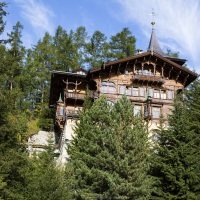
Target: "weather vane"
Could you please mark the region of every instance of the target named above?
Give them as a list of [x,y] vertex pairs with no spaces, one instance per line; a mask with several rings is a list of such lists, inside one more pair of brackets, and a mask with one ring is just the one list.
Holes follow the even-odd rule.
[[152,29],[154,29],[155,21],[154,20],[154,16],[156,16],[155,12],[154,14],[154,9],[153,7],[152,11],[153,12],[147,15],[152,16],[152,20],[151,25],[152,23]]

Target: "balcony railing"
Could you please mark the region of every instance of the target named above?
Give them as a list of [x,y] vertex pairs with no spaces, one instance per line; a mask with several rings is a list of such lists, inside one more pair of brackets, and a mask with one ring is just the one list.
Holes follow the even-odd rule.
[[[73,91],[68,91],[67,93],[66,91],[66,96],[67,98],[76,99],[84,100],[86,97],[86,93],[81,93]],[[90,90],[90,97],[93,98],[98,98],[99,97],[99,93],[96,91]]]
[[139,74],[135,74],[133,77],[133,82],[135,80],[139,80],[153,82],[157,82],[164,83],[164,81],[162,77],[158,76],[150,76]]

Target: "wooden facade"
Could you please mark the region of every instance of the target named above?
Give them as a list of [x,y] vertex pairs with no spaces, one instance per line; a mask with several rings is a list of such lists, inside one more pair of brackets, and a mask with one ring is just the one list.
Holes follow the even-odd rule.
[[[149,125],[149,130],[154,138],[154,133],[158,127],[161,114],[167,119],[167,116],[173,108],[174,99],[178,93],[181,93],[184,89],[186,87],[198,77],[198,75],[183,66],[186,60],[177,58],[170,58],[161,52],[160,54],[151,50],[153,44],[151,44],[148,52],[142,53],[123,59],[118,60],[107,63],[103,63],[99,69],[89,70],[80,69],[73,72],[52,71],[49,106],[56,108],[56,120],[58,149],[63,152],[63,145],[69,140],[71,140],[73,133],[74,119],[77,119],[78,113],[82,108],[86,94],[87,87],[90,91],[90,96],[94,101],[102,94],[106,95],[109,103],[113,104],[125,94],[130,101],[134,104],[134,115],[141,113],[145,120],[147,120]],[[155,35],[152,31],[153,37],[155,41]],[[150,42],[156,42],[152,40]]]
[[51,79],[50,102],[50,107],[56,107],[56,123],[58,128],[62,131],[67,122],[67,120],[76,118],[78,111],[82,109],[83,103],[86,96],[86,89],[89,88],[91,97],[94,100],[102,94],[106,94],[109,103],[114,104],[124,93],[130,101],[134,104],[134,114],[142,113],[144,120],[150,121],[152,126],[149,128],[154,130],[159,122],[159,118],[161,114],[165,117],[168,115],[173,107],[173,100],[177,94],[183,91],[186,86],[187,86],[197,78],[197,74],[180,65],[184,64],[184,60],[164,57],[154,52],[146,52],[123,59],[103,64],[100,68],[88,71],[81,69],[74,72],[67,72],[53,71]]

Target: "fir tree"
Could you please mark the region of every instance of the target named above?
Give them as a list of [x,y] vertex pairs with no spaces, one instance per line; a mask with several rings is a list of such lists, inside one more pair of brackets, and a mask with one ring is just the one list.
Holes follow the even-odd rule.
[[[198,138],[199,138],[200,134],[200,81],[199,79],[197,80],[191,84],[186,92],[186,102],[187,108],[189,115],[188,119],[190,123],[190,129],[194,131],[197,137]],[[198,184],[195,186],[197,193],[200,193],[200,140],[198,139],[197,139],[196,143],[197,145],[198,155],[197,153],[198,158],[195,159],[199,162],[196,162],[196,168],[195,166],[197,176],[199,180],[198,179]]]
[[150,180],[147,174],[148,166],[147,162],[148,154],[148,139],[145,127],[141,119],[133,116],[133,107],[128,99],[124,97],[115,104],[114,107],[108,104],[105,97],[102,96],[94,102],[91,108],[84,110],[80,115],[80,120],[75,131],[75,137],[70,147],[71,162],[74,169],[74,189],[76,199],[147,199],[149,195],[151,186]]
[[185,200],[200,199],[200,194],[197,185],[199,185],[199,178],[196,172],[197,167],[196,163],[199,163],[198,155],[199,153],[199,149],[197,145],[199,140],[197,136],[191,128],[189,118],[189,113],[183,104],[179,101],[177,101],[172,114],[169,118],[169,124],[167,128],[161,128],[159,134],[158,145],[154,146],[154,150],[152,173],[156,179],[155,189],[153,193],[152,198],[153,199]]

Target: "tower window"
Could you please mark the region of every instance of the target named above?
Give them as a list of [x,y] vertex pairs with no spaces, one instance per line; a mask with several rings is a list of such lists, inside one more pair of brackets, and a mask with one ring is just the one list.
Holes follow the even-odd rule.
[[160,107],[152,107],[152,114],[153,118],[159,118],[160,116]]
[[173,99],[174,97],[174,91],[170,90],[168,90],[168,99]]

